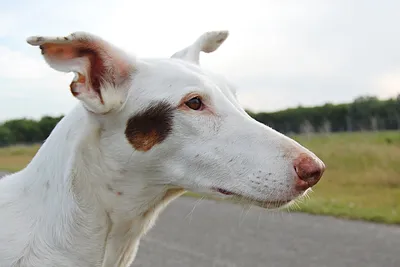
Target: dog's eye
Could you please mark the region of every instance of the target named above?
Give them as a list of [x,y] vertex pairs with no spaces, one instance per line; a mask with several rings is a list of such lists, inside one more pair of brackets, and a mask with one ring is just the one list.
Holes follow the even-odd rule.
[[199,97],[195,97],[185,102],[185,105],[194,110],[197,110],[201,109],[202,105],[203,105],[201,99]]

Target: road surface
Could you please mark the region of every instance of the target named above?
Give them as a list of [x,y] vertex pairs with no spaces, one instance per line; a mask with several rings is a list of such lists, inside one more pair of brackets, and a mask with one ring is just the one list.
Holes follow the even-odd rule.
[[306,215],[308,214],[268,212],[262,209],[255,207],[245,212],[240,206],[224,202],[219,202],[182,197],[171,204],[160,216],[155,227],[143,238],[139,248],[138,255],[132,267],[313,267],[400,267],[400,227],[394,227],[362,222],[341,220],[329,217]]
[[140,246],[137,258],[132,267],[154,267],[158,266],[169,267],[262,267],[400,267],[400,227],[395,227],[359,222],[340,220],[329,217],[306,215],[308,214],[267,212],[260,208],[253,208],[246,214],[240,206],[228,203],[203,200],[196,206],[196,200],[188,198],[181,198],[170,204],[160,217],[156,225],[143,240]]

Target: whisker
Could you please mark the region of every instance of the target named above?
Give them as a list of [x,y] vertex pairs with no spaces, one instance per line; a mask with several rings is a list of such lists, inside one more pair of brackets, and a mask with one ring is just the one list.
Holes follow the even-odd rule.
[[245,208],[246,212],[243,217],[242,221],[240,223],[240,227],[244,222],[246,217],[251,208],[251,207],[254,202],[253,201],[249,202],[251,203],[245,204],[244,210]]
[[260,227],[260,223],[262,212],[260,209],[257,222],[257,228],[259,228]]
[[189,225],[190,224],[192,220],[193,214],[194,211],[197,206],[198,205],[199,205],[204,198],[204,197],[203,195],[200,199],[196,200],[192,209],[185,217],[185,221],[190,215]]

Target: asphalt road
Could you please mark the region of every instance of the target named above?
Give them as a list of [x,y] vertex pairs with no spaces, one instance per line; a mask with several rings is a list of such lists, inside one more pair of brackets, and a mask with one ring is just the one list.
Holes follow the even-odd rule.
[[268,212],[260,208],[253,207],[248,211],[243,211],[242,207],[228,203],[194,199],[183,197],[170,204],[157,221],[156,226],[142,239],[136,260],[131,267],[262,267],[400,267],[400,228],[362,222],[341,220],[328,217],[294,213]]
[[132,267],[154,267],[158,266],[169,267],[253,267],[387,267],[400,267],[400,227],[391,227],[368,223],[340,220],[329,217],[317,216],[296,213],[268,212],[260,208],[252,208],[246,214],[240,206],[224,202],[202,201],[196,206],[196,200],[188,198],[180,198],[171,204],[160,217],[156,225],[143,240],[140,246],[137,258]]

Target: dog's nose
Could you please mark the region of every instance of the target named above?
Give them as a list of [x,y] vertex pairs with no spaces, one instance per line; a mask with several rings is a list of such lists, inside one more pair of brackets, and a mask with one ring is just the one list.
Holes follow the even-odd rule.
[[317,184],[325,170],[325,165],[322,161],[318,159],[305,154],[301,154],[294,162],[294,168],[296,173],[298,177],[296,180],[296,188],[300,190],[305,190]]

